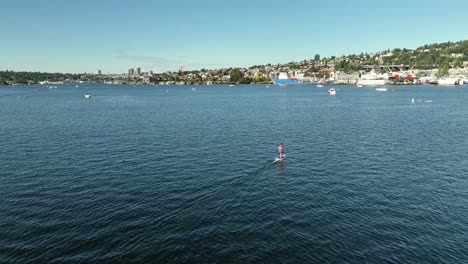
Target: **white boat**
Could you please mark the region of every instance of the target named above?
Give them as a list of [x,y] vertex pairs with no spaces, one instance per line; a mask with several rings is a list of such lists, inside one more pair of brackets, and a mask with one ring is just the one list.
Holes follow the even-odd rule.
[[357,85],[358,88],[362,88],[364,86],[360,84]]
[[357,82],[357,85],[362,85],[362,86],[366,85],[370,86],[377,85],[384,85],[386,81],[387,79],[388,81],[388,74],[377,74],[373,69],[371,72],[364,74],[361,75]]
[[85,99],[90,99],[91,97],[92,96],[88,93],[85,94]]
[[197,88],[192,88],[193,91],[197,90],[195,89]]
[[458,79],[454,78],[442,78],[437,80],[438,85],[454,85],[458,84]]
[[328,90],[328,94],[331,95],[336,95],[336,90],[333,88],[332,88]]
[[272,78],[273,83],[276,85],[280,85],[284,86],[285,85],[300,84],[300,82],[298,81],[296,76],[292,78],[289,78],[288,74],[285,72],[280,72],[277,78]]
[[389,91],[388,90],[388,89],[384,87],[379,87],[381,88],[376,88],[376,91],[385,92]]
[[322,86],[324,85],[320,85],[320,84],[315,87],[320,88],[324,87]]
[[365,86],[363,85],[370,86],[383,85],[385,84],[385,80],[381,79],[359,79],[358,81],[358,85]]

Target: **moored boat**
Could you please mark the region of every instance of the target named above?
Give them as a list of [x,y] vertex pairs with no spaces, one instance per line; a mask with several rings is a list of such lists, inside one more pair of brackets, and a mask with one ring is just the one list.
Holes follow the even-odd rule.
[[369,86],[380,85],[384,85],[386,81],[387,79],[388,81],[388,74],[377,74],[373,69],[372,71],[365,74],[362,74],[358,80],[357,83],[358,87],[359,85],[363,86],[365,85]]
[[280,74],[279,72],[278,78],[273,78],[272,80],[275,85],[287,85],[300,84],[300,83],[297,79],[289,78],[287,73],[285,72],[281,72]]
[[447,85],[445,86],[457,85],[459,81],[458,79],[454,78],[442,78],[437,80],[438,85]]
[[334,88],[330,88],[328,91],[328,94],[331,95],[336,95],[336,90]]

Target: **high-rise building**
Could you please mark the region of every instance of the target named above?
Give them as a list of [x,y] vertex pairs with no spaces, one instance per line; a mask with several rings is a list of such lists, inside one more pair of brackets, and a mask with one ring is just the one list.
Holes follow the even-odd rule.
[[134,69],[132,68],[128,70],[128,74],[129,76],[133,76],[134,74]]
[[136,69],[136,75],[140,76],[141,74],[141,69],[142,68],[138,67]]
[[101,70],[97,70],[97,75],[101,75],[102,74]]

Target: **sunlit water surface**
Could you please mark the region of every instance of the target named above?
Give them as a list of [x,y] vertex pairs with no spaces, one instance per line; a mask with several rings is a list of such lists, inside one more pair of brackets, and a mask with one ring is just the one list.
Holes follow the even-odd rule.
[[[261,85],[237,86],[151,86],[70,84],[51,89],[40,85],[0,87],[0,262],[12,263],[81,262],[116,263],[120,262],[147,263],[468,263],[468,87],[404,86],[388,86],[388,92],[377,92],[374,87],[336,86],[337,96],[328,96],[327,87],[303,86],[282,87]],[[285,143],[287,159],[274,164],[277,145]],[[93,96],[89,101],[83,98],[87,91]]]

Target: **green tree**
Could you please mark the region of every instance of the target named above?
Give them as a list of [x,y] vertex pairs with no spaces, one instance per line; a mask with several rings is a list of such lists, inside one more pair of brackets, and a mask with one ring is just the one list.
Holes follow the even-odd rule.
[[235,83],[239,83],[242,79],[242,75],[239,69],[234,69],[230,71],[230,82]]
[[250,84],[252,82],[252,78],[248,77],[244,77],[246,78],[242,78],[240,82],[240,83],[245,84]]
[[443,65],[438,68],[438,72],[437,72],[436,76],[440,78],[441,77],[445,77],[449,75],[449,66],[446,64]]

